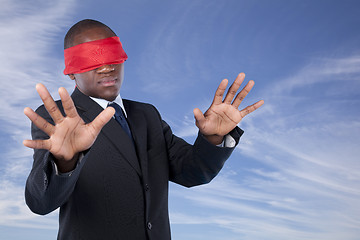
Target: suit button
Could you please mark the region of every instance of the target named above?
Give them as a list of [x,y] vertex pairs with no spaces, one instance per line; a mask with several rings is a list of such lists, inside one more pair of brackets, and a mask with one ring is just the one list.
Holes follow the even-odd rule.
[[145,184],[145,191],[148,191],[150,188],[148,184]]
[[147,223],[147,227],[150,231],[152,229],[152,225],[151,222],[149,222]]

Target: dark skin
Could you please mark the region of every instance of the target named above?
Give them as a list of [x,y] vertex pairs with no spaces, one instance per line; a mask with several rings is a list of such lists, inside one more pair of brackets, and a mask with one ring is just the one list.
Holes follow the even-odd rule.
[[[93,122],[86,124],[79,116],[72,100],[65,88],[59,88],[59,94],[66,114],[65,118],[61,113],[45,86],[41,84],[37,84],[36,88],[47,110],[55,123],[55,126],[49,123],[29,108],[24,109],[25,114],[36,126],[47,134],[50,138],[46,140],[24,140],[23,144],[29,148],[38,149],[45,149],[50,151],[56,159],[57,168],[61,172],[68,172],[74,169],[80,153],[90,148],[96,139],[103,126],[111,119],[115,111],[113,108],[105,108],[96,118]],[[245,77],[245,73],[240,73],[232,84],[224,97],[225,92],[229,81],[225,78],[220,84],[216,92],[212,103],[208,110],[203,114],[198,108],[194,109],[194,116],[196,121],[196,125],[200,131],[210,143],[217,145],[221,143],[226,135],[235,128],[244,117],[261,106],[265,102],[261,100],[241,110],[238,109],[239,105],[250,91],[254,85],[254,81],[249,81],[243,89],[237,94],[238,91]],[[107,100],[112,101],[118,96],[123,79],[123,72],[124,68],[123,64],[118,64],[114,65],[105,65],[93,70],[84,73],[76,74],[70,74],[69,77],[76,82],[76,84],[80,91],[86,95]],[[106,28],[94,28],[83,31],[74,38],[73,46],[74,45],[115,36],[113,32]]]

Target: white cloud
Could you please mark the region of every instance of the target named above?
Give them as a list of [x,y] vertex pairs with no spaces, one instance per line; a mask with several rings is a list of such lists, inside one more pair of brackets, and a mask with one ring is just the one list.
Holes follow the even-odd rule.
[[0,225],[6,226],[19,227],[50,229],[57,229],[57,211],[53,213],[46,217],[37,217],[29,210],[24,201],[23,195],[24,193],[24,189],[23,185],[19,185],[7,180],[2,180],[0,183],[0,215],[1,213]]
[[[57,82],[67,78],[61,74],[63,64],[61,54],[62,50],[58,49],[59,55],[51,55],[53,46],[63,41],[60,32],[65,32],[69,24],[69,15],[74,4],[74,0],[48,1],[39,0],[35,1],[10,1],[2,0],[0,12],[0,68],[2,75],[0,90],[1,97],[0,102],[1,111],[0,112],[1,124],[5,124],[1,128],[1,134],[9,138],[5,152],[2,152],[2,159],[1,163],[2,175],[0,179],[0,225],[23,227],[48,228],[56,228],[57,221],[53,213],[46,218],[33,215],[24,203],[24,181],[30,170],[32,162],[32,150],[26,149],[22,144],[22,140],[30,137],[30,122],[23,113],[23,109],[27,106],[34,108],[42,103],[35,90],[36,83],[43,82],[53,94],[57,89]],[[74,84],[69,81],[64,81],[66,88]]]
[[[351,84],[347,81],[356,81],[358,87],[360,79],[359,71],[360,59],[360,55],[355,55],[353,56],[345,57],[337,59],[315,59],[309,64],[302,69],[297,73],[283,80],[279,81],[273,81],[277,83],[271,88],[272,95],[273,94],[276,96],[282,96],[292,90],[296,88],[300,88],[306,86],[313,86],[320,83],[328,83],[327,88],[331,88],[331,84],[337,82],[335,83]],[[346,91],[352,91],[349,87]]]

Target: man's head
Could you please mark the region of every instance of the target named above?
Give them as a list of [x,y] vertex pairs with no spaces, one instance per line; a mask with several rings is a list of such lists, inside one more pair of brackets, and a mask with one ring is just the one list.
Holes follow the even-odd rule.
[[[123,63],[119,64],[103,65],[96,69],[81,73],[69,74],[70,78],[75,81],[79,90],[86,95],[107,100],[112,101],[118,96],[123,79],[124,68]],[[102,23],[94,20],[86,19],[77,23],[70,28],[64,39],[64,49],[65,49],[84,43],[108,38],[116,36],[116,35],[109,27]]]
[[81,39],[79,39],[79,37],[81,38],[81,36],[85,37],[87,37],[83,35],[86,34],[86,31],[97,28],[100,29],[107,31],[110,37],[115,36],[116,36],[115,32],[114,32],[106,25],[98,21],[90,19],[87,19],[80,21],[75,24],[70,28],[65,36],[64,41],[64,49],[75,46],[75,45],[80,44]]

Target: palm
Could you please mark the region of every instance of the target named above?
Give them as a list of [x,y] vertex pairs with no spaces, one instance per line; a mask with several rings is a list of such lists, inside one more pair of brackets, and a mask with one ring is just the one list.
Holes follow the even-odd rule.
[[204,116],[206,120],[201,126],[200,123],[197,124],[201,131],[204,135],[215,135],[213,134],[221,135],[225,135],[231,131],[237,124],[241,119],[241,117],[237,109],[236,109],[231,106],[224,104],[218,105],[213,105],[205,112]]
[[60,87],[59,92],[66,115],[65,117],[62,115],[56,104],[43,84],[37,84],[37,90],[47,110],[55,123],[55,125],[51,124],[37,114],[30,108],[27,108],[23,111],[36,126],[47,134],[50,138],[46,140],[25,140],[24,145],[31,148],[38,149],[45,149],[50,151],[57,159],[62,160],[69,161],[78,153],[91,147],[103,126],[110,120],[114,113],[114,109],[110,108],[106,109],[95,118],[93,122],[86,124],[80,117],[77,112],[73,102],[66,90]]
[[96,138],[96,135],[92,134],[90,130],[87,126],[79,116],[71,118],[66,116],[61,123],[56,124],[54,133],[51,136],[49,140],[50,147],[49,151],[53,153],[53,155],[58,156],[63,156],[64,159],[70,159],[77,153],[83,151],[87,149],[92,145]]
[[242,73],[237,76],[234,82],[229,89],[224,99],[223,98],[228,82],[226,79],[223,80],[216,91],[214,99],[209,109],[204,113],[203,115],[199,109],[194,109],[194,115],[196,120],[196,124],[202,134],[206,137],[217,136],[222,139],[223,137],[236,127],[237,124],[241,121],[243,117],[260,107],[265,101],[261,100],[252,105],[248,106],[241,110],[237,110],[240,104],[253,87],[254,83],[253,81],[249,81],[245,87],[235,96],[246,75]]

